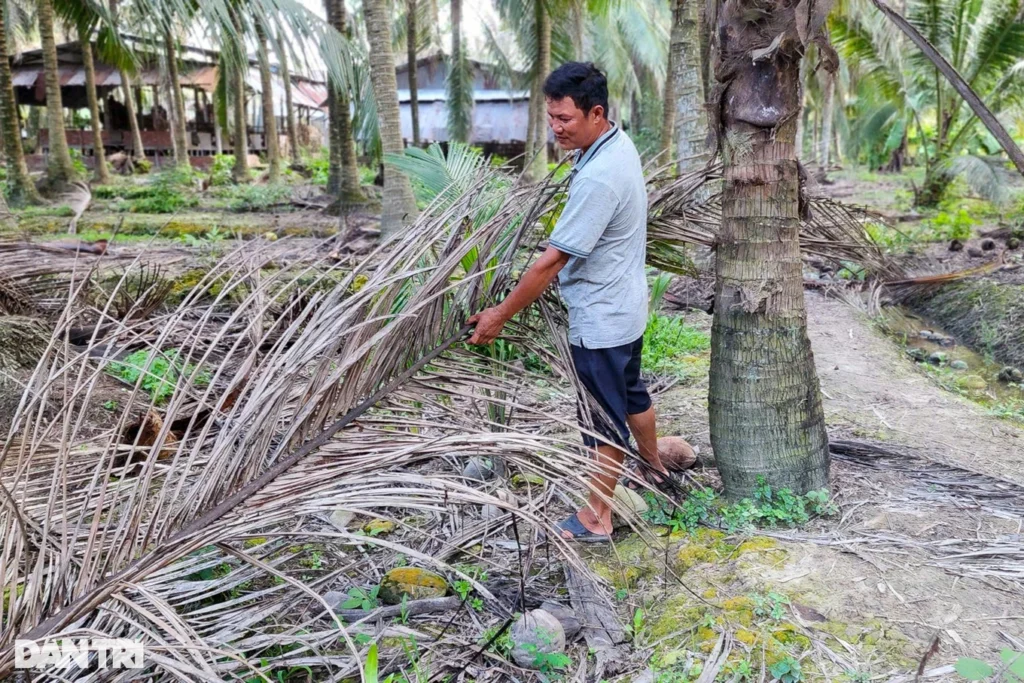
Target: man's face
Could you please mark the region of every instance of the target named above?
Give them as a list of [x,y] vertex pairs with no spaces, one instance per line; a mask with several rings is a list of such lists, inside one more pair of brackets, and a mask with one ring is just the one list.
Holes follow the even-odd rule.
[[603,106],[594,106],[586,115],[576,105],[570,96],[559,99],[546,98],[546,105],[549,125],[555,134],[556,141],[562,149],[569,150],[584,148],[591,146],[601,135],[605,121]]

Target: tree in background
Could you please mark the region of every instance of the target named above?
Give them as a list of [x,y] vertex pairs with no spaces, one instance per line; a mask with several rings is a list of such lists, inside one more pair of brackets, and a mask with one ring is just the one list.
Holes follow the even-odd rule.
[[407,0],[406,13],[406,35],[408,70],[408,77],[410,96],[410,108],[413,144],[418,147],[421,140],[420,135],[417,72],[418,35],[417,26],[417,17],[418,5],[417,0]]
[[0,121],[2,138],[6,159],[8,190],[8,197],[11,205],[16,207],[41,202],[37,191],[29,176],[21,139],[21,131],[8,54],[7,2],[0,5]]
[[281,33],[277,32],[276,47],[279,60],[285,99],[285,112],[286,132],[289,143],[291,164],[296,165],[300,164],[300,150],[294,106],[293,106],[291,77],[289,65],[288,48],[281,39]]
[[694,0],[672,0],[673,10],[668,59],[668,66],[664,89],[663,118],[661,137],[661,149],[669,159],[676,159],[678,172],[682,174],[698,170],[706,164],[710,155],[707,145],[708,129],[704,95],[705,90],[701,65],[700,32],[702,21],[701,2]]
[[[401,133],[396,75],[386,0],[367,0],[364,4],[365,21],[370,50],[369,54],[370,76],[378,110],[379,132],[383,152],[397,154],[403,152],[404,146]],[[415,218],[417,211],[410,181],[405,175],[392,168],[385,169],[381,226],[382,236],[388,237]]]
[[[329,75],[328,81],[329,99],[329,162],[328,192],[337,197],[345,204],[360,203],[365,201],[360,185],[359,174],[350,108],[349,84]],[[327,20],[339,35],[349,37],[350,32],[344,3],[340,0],[326,0]]]
[[449,140],[468,144],[471,134],[473,100],[472,89],[472,75],[462,40],[462,0],[450,0],[451,16],[451,50],[446,81],[448,119],[447,123]]
[[[831,36],[858,76],[855,92],[856,109],[846,114],[852,123],[850,152],[873,166],[884,166],[892,155],[902,154],[908,146],[923,157],[926,179],[914,194],[918,206],[937,206],[956,177],[964,178],[972,190],[987,198],[1001,200],[1007,184],[1001,169],[1003,158],[961,96],[943,78],[934,65],[879,13],[853,8],[830,19]],[[1024,102],[1024,25],[1021,0],[907,0],[905,16],[994,111],[1007,110]]]
[[274,183],[280,181],[281,166],[276,116],[274,110],[272,77],[267,49],[267,38],[263,20],[258,18],[254,23],[255,32],[257,43],[257,54],[261,85],[261,96],[264,130],[264,137],[267,151],[268,177],[269,182]]
[[185,114],[184,99],[180,84],[180,77],[178,67],[177,42],[173,28],[173,22],[169,21],[163,28],[163,33],[167,66],[168,82],[172,109],[170,120],[173,153],[176,165],[180,167],[188,167],[190,163],[188,155],[188,137]]
[[55,36],[55,14],[52,0],[38,0],[38,19],[42,50],[46,96],[49,155],[46,176],[49,184],[56,186],[78,179],[72,162],[64,124]]
[[800,493],[828,486],[829,454],[820,391],[806,326],[799,236],[801,183],[794,141],[800,104],[800,62],[807,43],[814,38],[824,45],[820,37],[827,10],[827,2],[802,15],[782,1],[719,0],[716,7],[716,33],[720,38],[714,75],[721,89],[717,100],[724,173],[721,229],[718,237],[709,395],[710,439],[728,497],[749,497],[763,475],[773,487],[787,487]]

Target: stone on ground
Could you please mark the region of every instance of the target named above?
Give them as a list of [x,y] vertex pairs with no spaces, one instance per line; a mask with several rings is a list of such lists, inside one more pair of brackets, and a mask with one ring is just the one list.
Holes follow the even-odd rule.
[[462,472],[462,476],[467,479],[482,481],[488,481],[504,475],[504,463],[498,459],[475,456],[468,460]]
[[439,575],[424,569],[412,567],[397,567],[387,572],[381,581],[380,588],[378,595],[384,603],[394,605],[401,603],[404,595],[410,600],[443,597],[447,592],[448,587],[444,578]]
[[977,375],[967,375],[956,379],[956,386],[959,388],[974,391],[980,391],[987,388],[987,383],[983,378]]
[[547,612],[556,618],[562,626],[566,641],[570,641],[581,631],[581,624],[573,609],[560,603],[550,600],[545,600],[541,605],[541,609]]
[[512,657],[517,665],[524,668],[539,668],[538,655],[559,653],[564,652],[566,640],[565,634],[561,624],[556,617],[542,609],[535,609],[520,616],[510,629],[510,636],[513,644]]

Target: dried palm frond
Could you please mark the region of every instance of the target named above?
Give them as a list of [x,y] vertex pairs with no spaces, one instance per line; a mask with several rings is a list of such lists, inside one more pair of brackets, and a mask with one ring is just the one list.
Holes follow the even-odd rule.
[[[319,593],[345,573],[379,572],[367,550],[400,552],[418,564],[434,566],[475,536],[461,533],[460,508],[495,504],[526,528],[544,526],[547,496],[518,505],[468,485],[435,466],[441,456],[459,459],[483,452],[500,453],[512,466],[581,487],[588,457],[575,440],[571,393],[564,412],[516,400],[533,379],[459,345],[467,314],[504,292],[519,247],[537,242],[536,219],[550,209],[551,187],[504,189],[495,197],[489,173],[482,171],[476,184],[447,209],[425,212],[417,223],[340,279],[333,265],[313,259],[268,272],[269,255],[248,246],[225,257],[171,314],[136,323],[104,313],[96,326],[110,328],[102,344],[138,344],[156,351],[175,350],[185,369],[176,376],[174,391],[148,429],[127,430],[134,417],[125,410],[114,428],[97,438],[82,423],[105,370],[90,352],[100,344],[97,333],[78,351],[60,342],[79,320],[73,296],[66,305],[0,454],[3,610],[0,614],[0,676],[11,673],[13,638],[73,637],[91,632],[145,641],[149,673],[156,679],[223,680],[225,676],[267,675],[276,665],[315,665],[330,681],[360,673],[361,661],[350,630],[331,614]],[[412,513],[426,519],[397,541],[316,522],[338,510],[379,514],[383,508],[399,519]],[[283,567],[290,557],[281,538],[298,545],[313,538],[337,547],[340,565],[325,576],[306,580]],[[520,330],[523,343],[566,372],[547,348],[553,329]],[[477,592],[506,615],[516,608],[476,582]],[[47,397],[60,391],[63,406],[56,416],[43,410]],[[259,587],[229,599],[209,600],[254,580]],[[129,403],[136,402],[153,363],[142,369]],[[502,421],[493,421],[480,402],[502,404]],[[202,579],[203,567],[226,567],[212,578]],[[569,556],[563,540],[553,535],[551,545]],[[288,645],[262,662],[262,654],[275,645]]]
[[47,349],[50,333],[48,326],[38,319],[22,316],[5,315],[0,317],[0,382],[3,373],[19,369],[35,367]]
[[[721,163],[687,174],[662,184],[657,176],[649,180],[649,200],[648,235],[650,242],[671,245],[689,244],[715,247],[721,220],[721,194],[711,190],[721,178]],[[885,222],[880,216],[861,208],[849,206],[825,197],[809,197],[806,204],[810,214],[801,222],[800,235],[801,251],[840,263],[847,261],[859,264],[877,276],[886,279],[903,277],[902,269],[871,240],[865,228],[865,224]]]

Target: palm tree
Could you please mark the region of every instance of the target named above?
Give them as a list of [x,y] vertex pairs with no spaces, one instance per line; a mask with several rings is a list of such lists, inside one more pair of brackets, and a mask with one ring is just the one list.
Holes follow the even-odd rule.
[[99,115],[98,101],[95,82],[95,73],[91,37],[91,28],[79,28],[79,39],[81,47],[86,80],[85,86],[90,113],[90,126],[92,131],[96,180],[102,184],[107,184],[111,181],[106,163],[104,145]]
[[[863,126],[870,123],[871,138],[859,137],[861,143],[891,142],[890,148],[897,149],[905,133],[924,158],[926,177],[915,198],[917,205],[932,206],[941,201],[955,177],[962,176],[976,193],[995,199],[1005,187],[999,167],[1001,161],[978,126],[979,119],[927,58],[918,52],[914,45],[877,13],[849,12],[831,18],[832,38],[853,66],[859,70],[864,87],[871,91],[865,99],[873,108],[857,112],[852,118]],[[906,17],[989,106],[997,111],[1020,103],[1024,98],[1020,75],[1024,67],[1024,22],[1020,21],[1022,0],[907,0]]]
[[8,42],[7,29],[7,4],[5,1],[0,8],[0,123],[2,123],[2,138],[6,159],[8,182],[8,198],[12,206],[39,203],[40,198],[29,175],[21,141],[21,130],[7,51]]
[[[245,84],[245,76],[248,69],[248,62],[243,44],[233,42],[226,46],[223,63],[226,67],[229,91],[231,96],[232,124],[232,134],[234,138],[234,164],[232,170],[232,177],[235,183],[249,182],[248,153],[248,135],[246,117]],[[238,9],[231,6],[228,17],[235,36],[244,35]]]
[[708,131],[707,114],[704,104],[704,88],[701,61],[699,32],[702,24],[702,3],[696,0],[673,0],[673,7],[667,73],[664,90],[663,119],[661,138],[661,150],[677,162],[678,173],[685,174],[705,166],[709,156],[706,143]]
[[828,486],[829,451],[818,380],[807,334],[799,238],[800,212],[798,164],[795,147],[796,120],[799,113],[799,69],[804,48],[791,11],[785,24],[786,3],[754,5],[755,0],[718,3],[716,33],[721,36],[715,70],[720,89],[724,186],[722,197],[722,226],[718,237],[709,396],[710,437],[727,495],[734,498],[749,496],[763,476],[774,487],[788,487],[799,493]]
[[257,41],[257,53],[262,92],[261,94],[264,128],[264,137],[267,150],[268,172],[268,180],[272,183],[279,182],[281,169],[278,133],[273,101],[272,80],[266,41],[266,31],[259,19],[255,23],[255,29]]
[[473,100],[472,93],[472,76],[461,38],[462,20],[462,0],[451,0],[451,53],[446,82],[447,96],[446,101],[448,112],[448,132],[450,140],[465,143],[469,142],[471,133]]
[[[401,153],[404,147],[401,134],[397,86],[386,0],[366,0],[364,7],[367,34],[370,47],[369,59],[371,80],[377,105],[381,143],[384,153]],[[399,230],[403,225],[415,218],[417,211],[410,181],[406,176],[392,168],[385,170],[381,227],[382,236],[387,237]]]
[[[352,122],[348,84],[329,76],[329,113],[330,127],[329,136],[330,164],[328,186],[328,192],[338,197],[343,204],[355,204],[364,202],[365,198],[361,189]],[[350,33],[344,2],[340,0],[327,0],[325,4],[328,23],[341,35],[348,37]]]
[[167,25],[163,30],[163,34],[167,64],[168,80],[172,111],[170,118],[174,156],[176,165],[183,167],[189,166],[188,149],[188,138],[186,124],[183,94],[180,85],[176,42],[170,21]]
[[54,25],[55,19],[53,0],[38,0],[38,21],[42,47],[47,108],[47,117],[49,148],[49,156],[47,170],[47,180],[52,186],[70,182],[78,177],[73,165],[65,131],[59,77]]
[[551,42],[552,34],[551,19],[544,0],[534,0],[534,24],[535,55],[533,67],[534,72],[530,103],[530,122],[526,150],[527,165],[524,174],[527,179],[536,182],[547,174],[547,144],[548,140],[544,100],[542,87],[544,79],[551,70]]
[[406,13],[406,35],[408,70],[408,77],[410,96],[410,108],[412,131],[413,146],[419,146],[421,140],[420,136],[417,73],[418,34],[417,27],[417,11],[418,5],[417,0],[407,0]]
[[276,45],[280,64],[281,76],[283,83],[286,113],[286,132],[289,144],[291,163],[297,166],[300,162],[300,152],[295,113],[292,96],[292,85],[290,75],[288,52],[287,48],[281,40],[281,35],[278,31]]

